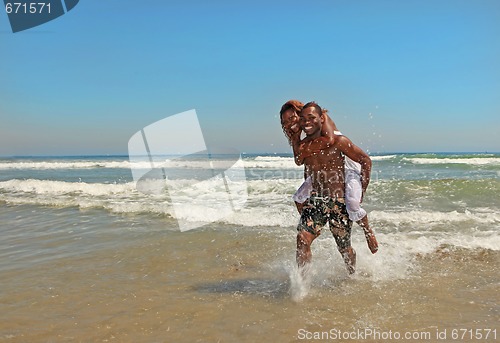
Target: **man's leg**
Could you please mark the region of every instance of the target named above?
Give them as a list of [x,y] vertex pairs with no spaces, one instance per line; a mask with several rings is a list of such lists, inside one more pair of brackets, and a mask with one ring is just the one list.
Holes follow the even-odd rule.
[[301,215],[303,210],[304,204],[302,203],[298,203],[300,202],[295,201],[295,204],[298,211],[299,215]]
[[317,236],[309,232],[304,230],[300,230],[297,235],[297,241],[296,260],[299,268],[304,267],[308,263],[310,263],[312,258],[311,247],[311,243]]
[[356,254],[355,249],[351,246],[344,249],[338,249],[341,254],[343,258],[347,269],[350,275],[355,273],[356,259]]
[[300,221],[298,226],[296,259],[299,268],[303,267],[312,260],[311,248],[311,244],[315,238],[319,236],[322,228],[326,223],[326,217],[322,211],[320,203],[311,202],[309,198],[303,205],[301,209],[302,211]]
[[346,206],[343,202],[338,200],[333,202],[330,204],[331,211],[329,221],[330,229],[337,245],[337,249],[341,254],[348,270],[349,274],[353,274],[355,272],[356,260],[356,253],[351,244],[351,238],[352,222],[349,218],[349,215],[347,211]]
[[356,260],[356,253],[354,249],[351,245],[350,234],[350,226],[346,227],[338,222],[331,221],[330,226],[332,234],[336,242],[338,250],[342,256],[346,265],[349,274],[353,274],[355,272]]

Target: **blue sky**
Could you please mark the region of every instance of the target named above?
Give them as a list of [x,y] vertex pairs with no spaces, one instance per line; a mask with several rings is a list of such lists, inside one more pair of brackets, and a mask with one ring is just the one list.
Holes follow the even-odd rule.
[[312,100],[329,109],[338,127],[358,145],[371,153],[437,151],[500,151],[500,0],[343,1],[215,1],[112,0],[100,1],[82,0],[72,11],[48,23],[29,30],[12,34],[6,13],[0,13],[0,155],[45,155],[126,154],[128,139],[143,127],[171,115],[196,108],[207,145],[232,147],[244,152],[290,152],[281,130],[278,114],[280,106],[288,99]]

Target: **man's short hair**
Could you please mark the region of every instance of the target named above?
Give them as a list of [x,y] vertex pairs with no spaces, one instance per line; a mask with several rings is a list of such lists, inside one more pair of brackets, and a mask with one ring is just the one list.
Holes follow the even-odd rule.
[[281,107],[280,114],[280,119],[282,119],[282,114],[286,111],[290,109],[292,109],[298,114],[303,109],[301,108],[305,105],[303,103],[297,100],[289,100]]
[[314,107],[315,108],[317,113],[321,116],[323,115],[323,111],[322,109],[316,102],[312,101],[310,102],[309,102],[303,106],[301,112],[305,109],[310,107]]

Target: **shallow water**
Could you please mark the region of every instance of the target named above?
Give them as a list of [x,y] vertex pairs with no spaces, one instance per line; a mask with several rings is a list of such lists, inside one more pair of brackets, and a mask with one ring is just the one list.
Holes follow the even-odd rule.
[[[358,227],[354,239],[354,245],[358,252],[358,269],[355,277],[349,277],[330,237],[321,237],[313,245],[314,258],[309,284],[300,300],[292,295],[297,283],[294,262],[294,230],[272,227],[251,229],[243,227],[211,227],[183,233],[165,230],[165,218],[136,217],[104,214],[102,210],[80,211],[76,209],[16,207],[18,227],[30,230],[30,234],[17,235],[7,233],[8,246],[2,243],[1,290],[0,338],[10,341],[104,341],[253,342],[257,340],[284,342],[297,340],[306,332],[366,330],[425,332],[457,328],[498,328],[500,317],[499,275],[500,251],[482,248],[460,248],[450,245],[442,245],[429,252],[409,253],[395,235],[379,233],[380,251],[371,256]],[[82,224],[70,225],[76,216]],[[22,211],[30,212],[31,216],[22,216]]]
[[[118,341],[117,342],[255,342],[255,341],[293,342],[320,337],[332,341],[390,341],[389,333],[410,334],[411,341],[479,341],[466,336],[489,330],[495,330],[497,341],[500,335],[500,236],[499,200],[494,196],[500,187],[491,155],[486,169],[484,161],[473,161],[473,168],[448,171],[456,176],[426,180],[392,176],[371,183],[365,205],[381,246],[374,256],[368,251],[361,229],[354,224],[353,243],[359,257],[356,274],[350,278],[327,230],[313,243],[313,263],[304,280],[295,269],[295,226],[298,219],[289,197],[301,180],[282,178],[259,179],[269,169],[276,175],[289,160],[283,158],[250,160],[254,179],[248,179],[249,198],[245,208],[224,219],[187,232],[180,232],[166,199],[137,194],[124,170],[106,169],[105,165],[81,175],[93,175],[93,182],[78,179],[78,169],[40,169],[53,176],[37,178],[40,168],[51,161],[35,161],[29,178],[15,178],[15,171],[5,168],[0,182],[0,342]],[[379,166],[387,175],[399,162],[383,160]],[[494,331],[489,331],[488,341],[494,341]],[[424,166],[438,173],[441,167]],[[452,334],[464,335],[461,340],[454,339]],[[21,171],[29,175],[29,168]]]

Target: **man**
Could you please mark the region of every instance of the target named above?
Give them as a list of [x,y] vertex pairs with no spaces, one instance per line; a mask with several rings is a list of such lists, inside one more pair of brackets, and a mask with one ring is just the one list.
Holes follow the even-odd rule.
[[[339,251],[344,259],[349,274],[355,273],[356,253],[351,244],[351,234],[352,222],[349,218],[344,198],[345,183],[344,176],[344,155],[361,165],[361,180],[363,195],[369,183],[371,168],[371,160],[368,155],[344,136],[337,136],[329,148],[313,153],[303,159],[305,167],[305,178],[311,177],[312,189],[309,198],[305,201],[297,231],[297,252],[296,256],[299,267],[303,267],[312,260],[311,244],[319,235],[324,226],[328,222]],[[320,137],[322,128],[325,122],[325,117],[320,106],[313,102],[308,102],[302,109],[299,116],[299,126],[305,133],[308,139],[313,140]]]
[[[330,147],[334,143],[335,137],[343,135],[337,128],[335,123],[329,116],[326,109],[322,107],[322,114],[325,118],[321,131],[321,137],[313,140],[307,137],[302,140],[300,138],[302,131],[299,124],[299,114],[305,104],[297,100],[289,100],[281,107],[280,114],[280,118],[283,131],[293,149],[295,161],[297,165],[302,165],[305,158],[313,153]],[[345,191],[344,196],[349,217],[352,221],[356,221],[363,229],[368,246],[370,250],[374,255],[378,250],[378,243],[374,233],[370,226],[366,211],[361,207],[362,197],[364,192],[361,182],[361,165],[348,158],[345,158],[344,170],[345,172]],[[299,214],[301,214],[303,203],[309,196],[311,189],[311,185],[310,178],[306,178],[304,182],[293,196]]]

